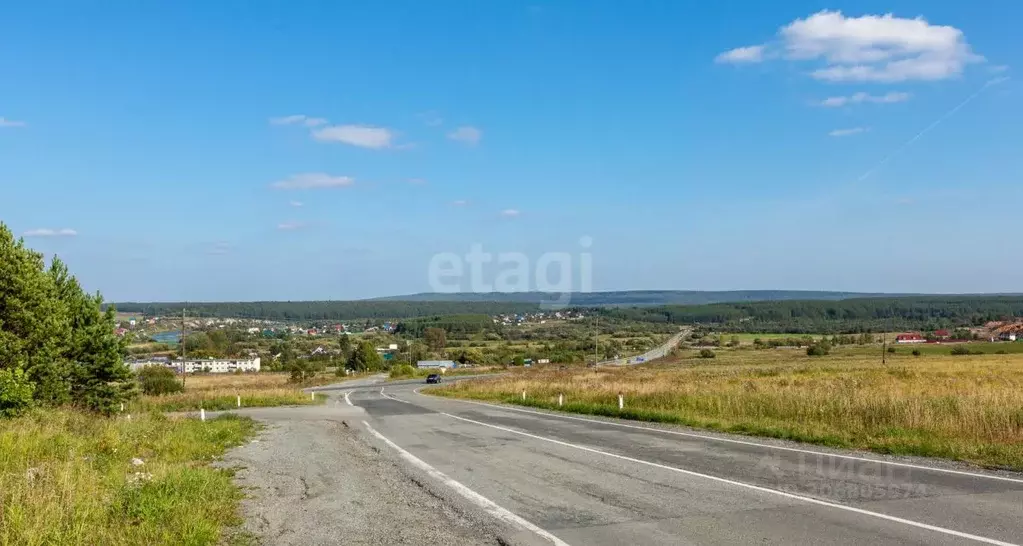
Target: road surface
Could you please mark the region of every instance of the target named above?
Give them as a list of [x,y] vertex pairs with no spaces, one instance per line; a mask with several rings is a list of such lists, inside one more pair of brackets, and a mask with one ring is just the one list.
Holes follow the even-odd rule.
[[670,338],[660,345],[642,354],[629,357],[623,357],[601,361],[596,364],[601,365],[614,365],[616,366],[641,364],[667,356],[692,330],[689,328],[683,328],[680,332],[674,335]]
[[428,477],[429,486],[493,516],[515,532],[512,542],[585,545],[771,544],[918,545],[961,544],[1013,544],[1023,542],[1023,474],[986,472],[941,461],[885,457],[768,440],[724,435],[624,421],[600,420],[420,395],[421,382],[354,388],[341,385],[332,406],[351,413],[348,422],[359,423],[382,453],[390,453]]

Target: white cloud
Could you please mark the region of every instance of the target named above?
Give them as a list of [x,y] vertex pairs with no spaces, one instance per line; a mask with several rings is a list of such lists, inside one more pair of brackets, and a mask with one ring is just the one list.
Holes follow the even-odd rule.
[[520,216],[521,212],[516,209],[506,209],[500,212],[500,216],[511,218]]
[[296,208],[303,207],[304,203],[300,201],[293,200],[289,202],[289,205]]
[[293,175],[286,179],[272,183],[271,187],[275,189],[309,189],[351,187],[355,182],[353,178],[345,176],[333,176],[323,173],[305,173]]
[[307,224],[300,222],[284,222],[277,225],[277,230],[288,231],[298,230],[307,226]]
[[902,102],[907,100],[911,97],[911,93],[893,91],[883,95],[871,95],[865,92],[857,92],[850,96],[840,96],[830,97],[821,101],[821,105],[827,107],[840,107],[849,104],[857,104],[866,102],[884,104]]
[[0,116],[0,127],[17,128],[26,127],[27,123],[23,121],[12,120]]
[[323,118],[310,117],[305,115],[292,115],[288,116],[280,117],[270,119],[270,123],[274,125],[296,125],[300,124],[309,127],[316,127],[327,123],[327,120]]
[[456,200],[451,203],[451,205],[456,206],[467,206],[470,202],[466,200]]
[[829,136],[836,137],[841,137],[853,135],[861,133],[866,131],[868,129],[861,127],[853,127],[855,128],[839,129],[833,130],[828,133]]
[[[718,61],[758,60],[764,56],[781,57],[796,61],[820,61],[825,65],[811,73],[814,78],[834,82],[854,81],[893,82],[913,80],[942,80],[960,75],[967,63],[983,61],[983,57],[973,53],[961,30],[951,26],[932,25],[920,16],[912,19],[897,17],[892,14],[845,17],[841,12],[824,10],[804,19],[798,19],[779,29],[777,41],[761,45],[735,49],[718,56]],[[767,49],[755,53],[755,46]]]
[[394,132],[386,128],[360,125],[342,125],[326,127],[313,131],[313,137],[317,140],[328,142],[340,142],[356,146],[374,149],[388,148],[392,146],[392,142],[395,136]]
[[765,48],[765,45],[754,45],[756,46],[740,47],[721,53],[715,58],[715,62],[722,63],[754,63],[762,61]]
[[1000,73],[1005,72],[1009,70],[1009,66],[1007,65],[995,65],[990,67],[989,66],[989,71],[993,73]]
[[23,233],[23,236],[28,237],[72,237],[78,235],[77,231],[69,228],[57,229],[41,228],[39,229],[35,229],[29,230]]
[[477,145],[482,138],[482,132],[480,129],[470,126],[462,126],[447,134],[448,138],[469,145]]

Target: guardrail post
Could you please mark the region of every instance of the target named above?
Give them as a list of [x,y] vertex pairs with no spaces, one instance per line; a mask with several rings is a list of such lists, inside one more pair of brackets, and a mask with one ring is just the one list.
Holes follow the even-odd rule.
[[619,391],[618,398],[618,406],[621,411],[624,407],[624,399],[623,394]]

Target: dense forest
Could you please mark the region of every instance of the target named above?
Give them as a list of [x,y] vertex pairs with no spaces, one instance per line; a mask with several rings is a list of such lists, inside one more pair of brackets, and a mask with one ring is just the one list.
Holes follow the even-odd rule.
[[[661,305],[696,305],[727,302],[773,301],[782,300],[836,300],[869,297],[897,297],[905,294],[884,294],[820,291],[754,290],[714,291],[664,290],[635,290],[628,291],[580,292],[571,294],[571,305],[579,307]],[[441,302],[490,302],[539,304],[559,301],[562,295],[540,292],[487,292],[483,293],[425,293],[379,298],[372,301]]]
[[540,310],[538,304],[528,303],[473,302],[421,302],[360,300],[354,301],[255,302],[156,303],[138,303],[130,302],[113,304],[119,312],[132,313],[148,316],[177,316],[186,308],[189,316],[212,316],[226,318],[244,318],[289,321],[314,321],[331,320],[344,321],[358,319],[399,319],[443,315],[482,314],[486,315],[535,312]]
[[[829,300],[785,300],[684,305],[638,306],[628,307],[602,306],[598,310],[605,318],[654,323],[711,325],[721,330],[735,332],[826,333],[851,333],[899,330],[928,330],[979,325],[989,321],[1023,316],[1023,296],[967,296],[917,296]],[[485,331],[491,328],[490,315],[536,312],[541,310],[536,303],[471,301],[416,301],[362,300],[356,301],[188,303],[186,308],[189,315],[300,321],[372,319],[404,320],[403,328],[413,336],[432,326],[465,333]],[[185,303],[120,303],[115,306],[121,312],[163,316],[180,314]]]
[[422,337],[426,328],[440,328],[453,337],[467,337],[471,335],[489,332],[498,332],[502,329],[492,321],[490,315],[480,314],[465,314],[463,315],[452,315],[415,318],[400,322],[397,326],[396,333],[413,337]]
[[901,330],[928,330],[981,325],[988,321],[1023,317],[1023,296],[916,296],[895,298],[861,298],[836,301],[773,301],[685,306],[664,306],[602,309],[601,314],[614,318],[662,323],[711,325],[724,331],[739,332],[824,333],[850,333]]

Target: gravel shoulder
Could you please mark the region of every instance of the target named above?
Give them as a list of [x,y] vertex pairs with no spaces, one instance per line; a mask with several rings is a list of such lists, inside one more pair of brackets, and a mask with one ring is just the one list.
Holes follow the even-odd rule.
[[257,439],[226,454],[222,465],[238,469],[236,481],[248,495],[242,503],[243,531],[267,545],[356,544],[472,545],[501,543],[485,517],[446,501],[430,490],[431,486],[369,442],[358,424],[363,416],[358,408],[341,407],[335,400],[326,408],[293,408],[243,412],[265,423],[266,427]]

